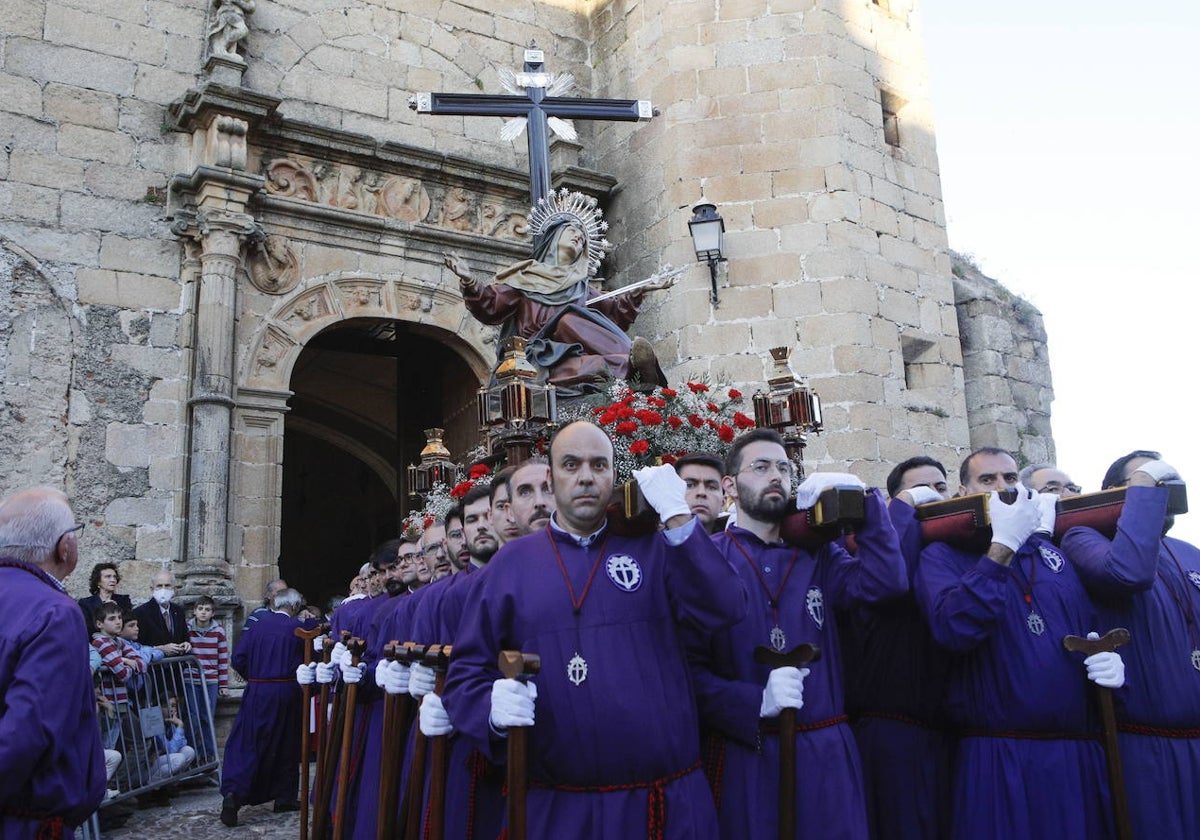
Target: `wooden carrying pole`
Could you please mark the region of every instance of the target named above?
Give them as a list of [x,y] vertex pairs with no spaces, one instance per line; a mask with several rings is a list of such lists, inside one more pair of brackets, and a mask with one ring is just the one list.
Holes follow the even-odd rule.
[[[334,697],[331,712],[329,718],[322,727],[322,736],[318,742],[318,747],[312,835],[317,840],[324,840],[328,828],[330,808],[336,764],[332,758],[343,718],[343,694],[340,690]],[[331,684],[324,683],[321,690],[322,714],[329,701]],[[324,664],[330,664],[332,655],[333,645],[325,645],[322,660]],[[351,634],[347,631],[342,631],[342,643],[347,644]]]
[[[357,684],[350,684],[345,687],[344,718],[338,774],[338,780],[334,813],[333,840],[343,840],[346,814],[346,800],[349,784],[353,737],[353,726],[357,688]],[[351,655],[351,665],[356,667],[359,663],[366,644],[359,638],[354,638],[346,645]]]
[[[445,824],[445,787],[447,779],[447,735],[435,736],[429,740],[429,753],[431,773],[430,788],[429,816],[426,840],[443,840]],[[434,693],[440,697],[444,689],[447,668],[452,651],[452,645],[432,645],[425,655],[425,664],[436,671],[436,677]]]
[[[795,733],[797,709],[788,707],[781,710],[779,717],[779,751],[780,771],[778,810],[778,835],[781,840],[795,840],[796,754]],[[754,658],[757,663],[766,665],[772,669],[787,667],[801,668],[820,657],[820,647],[805,643],[783,652],[760,646],[754,649]]]
[[[1120,754],[1120,748],[1112,696],[1112,689],[1094,684],[1099,702],[1102,720],[1105,749],[1115,829],[1118,840],[1132,840],[1133,835],[1131,825]],[[1088,639],[1075,636],[1066,636],[1063,640],[1064,648],[1069,651],[1083,653],[1086,657],[1102,652],[1112,652],[1131,641],[1129,631],[1124,628],[1115,628],[1098,639]]]
[[[377,828],[376,840],[394,840],[397,821],[400,775],[400,768],[403,756],[403,744],[408,725],[408,697],[403,694],[386,694],[384,702],[384,712]],[[403,646],[396,640],[384,646],[383,658],[390,662],[403,660],[405,648],[413,646],[412,641]]]
[[[507,768],[508,810],[507,840],[525,840],[527,831],[526,814],[526,803],[528,779],[527,727],[509,727],[507,735],[508,764]],[[535,654],[526,654],[519,651],[500,651],[498,664],[499,670],[506,679],[520,679],[537,674],[540,670],[540,657]]]
[[[427,744],[425,737],[421,734],[418,725],[413,732],[414,744],[410,769],[409,785],[404,797],[401,809],[401,818],[406,838],[413,840],[420,840],[423,797],[424,768]],[[425,645],[413,644],[406,649],[404,660],[410,665],[422,662],[427,650]],[[412,697],[415,709],[416,699]]]
[[[307,840],[308,836],[309,760],[310,740],[310,708],[312,696],[311,685],[303,685],[302,690],[302,721],[300,771],[300,840]],[[304,648],[303,663],[307,665],[313,658],[314,639],[328,631],[328,626],[323,624],[309,631],[297,626],[294,631],[295,635],[303,640]]]

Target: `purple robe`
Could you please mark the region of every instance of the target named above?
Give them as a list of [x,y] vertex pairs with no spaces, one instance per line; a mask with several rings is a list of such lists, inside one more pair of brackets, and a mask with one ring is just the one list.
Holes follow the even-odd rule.
[[[870,836],[876,840],[935,840],[949,835],[950,769],[954,739],[945,726],[942,704],[949,653],[935,644],[914,597],[909,594],[888,603],[852,608],[838,617],[845,663],[846,703],[862,765]],[[892,499],[887,510],[895,527],[911,585],[923,546],[914,507]]]
[[952,837],[974,840],[1087,838],[1095,840],[1112,837],[1108,783],[1081,655],[1064,651],[1062,637],[1104,629],[1073,567],[1049,541],[1034,534],[1016,552],[1009,567],[943,543],[932,543],[922,552],[913,588],[936,642],[957,653],[947,676],[947,710],[950,721],[961,729],[954,779]]
[[1192,840],[1200,830],[1200,803],[1196,794],[1200,787],[1200,665],[1193,665],[1192,652],[1200,649],[1200,627],[1187,621],[1200,615],[1200,549],[1181,541],[1160,536],[1166,509],[1167,490],[1163,487],[1129,487],[1115,538],[1111,541],[1091,528],[1073,528],[1062,539],[1062,548],[1099,604],[1103,630],[1119,626],[1129,629],[1132,643],[1120,650],[1126,665],[1127,686],[1117,695],[1117,713],[1122,761],[1134,837],[1156,840]]
[[[583,542],[551,527],[506,544],[494,557],[463,612],[443,698],[456,729],[495,763],[504,760],[506,740],[494,735],[489,722],[492,685],[500,676],[496,661],[501,650],[519,650],[541,656],[535,726],[530,730],[528,824],[530,838],[627,838],[647,835],[651,823],[661,838],[716,838],[715,810],[700,765],[699,724],[681,634],[729,626],[745,614],[746,595],[739,577],[694,519],[682,528],[641,537],[626,537],[600,532]],[[566,569],[577,600],[588,592],[576,614],[562,569]],[[587,661],[583,680],[577,655]],[[686,537],[678,546],[668,541]]]
[[[762,695],[771,667],[754,662],[754,648],[771,645],[772,629],[782,629],[787,651],[803,642],[819,645],[822,654],[804,683],[804,705],[797,715],[796,835],[826,838],[866,838],[867,830],[863,785],[856,746],[844,712],[839,637],[833,609],[897,597],[907,591],[908,583],[895,532],[877,490],[867,493],[868,517],[858,536],[859,550],[853,557],[838,543],[828,543],[814,554],[783,544],[767,545],[750,532],[734,526],[713,539],[742,578],[751,602],[741,623],[713,635],[693,649],[693,673],[703,723],[714,740],[709,765],[723,837],[773,838],[778,836],[779,740],[774,721],[761,720]],[[756,570],[778,602],[774,610]]]
[[225,748],[221,787],[221,795],[234,795],[241,805],[251,805],[273,800],[294,801],[298,793],[302,707],[302,692],[295,679],[295,671],[303,659],[304,643],[294,632],[302,624],[288,615],[272,611],[251,625],[238,641],[231,659],[231,666],[246,679],[247,684]]
[[67,826],[67,836],[97,808],[105,792],[106,776],[87,648],[83,641],[87,636],[79,607],[61,588],[57,581],[36,566],[13,560],[0,560],[0,701],[0,839],[5,840],[33,840],[43,817],[60,817]]

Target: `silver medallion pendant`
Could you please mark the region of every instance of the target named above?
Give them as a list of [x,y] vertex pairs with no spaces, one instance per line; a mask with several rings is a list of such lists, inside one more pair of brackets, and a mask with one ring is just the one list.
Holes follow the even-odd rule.
[[783,630],[777,625],[770,630],[769,640],[771,648],[777,651],[781,652],[785,649],[787,642],[786,636]]
[[567,674],[569,681],[578,686],[587,679],[588,671],[588,666],[586,661],[577,651],[572,659],[568,661]]
[[1040,636],[1046,629],[1042,617],[1035,611],[1031,611],[1026,621],[1029,631],[1035,635]]
[[1200,649],[1194,649],[1191,654],[1191,662],[1194,668],[1198,671],[1200,671]]

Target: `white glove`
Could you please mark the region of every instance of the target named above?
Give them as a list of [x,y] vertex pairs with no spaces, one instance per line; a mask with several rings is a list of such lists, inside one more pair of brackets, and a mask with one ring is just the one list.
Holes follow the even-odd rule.
[[313,640],[313,650],[320,653],[324,648],[327,638],[326,636],[318,635]]
[[865,490],[866,486],[862,480],[853,474],[829,472],[825,473],[815,473],[804,480],[797,489],[796,504],[797,510],[807,510],[815,504],[819,496],[826,490],[832,488],[844,488]]
[[535,703],[537,695],[536,685],[531,682],[523,682],[513,679],[498,679],[493,684],[491,702],[490,723],[495,730],[502,731],[513,726],[534,726]]
[[430,693],[422,699],[419,712],[419,723],[420,731],[427,737],[436,737],[450,734],[454,730],[440,697],[436,694]]
[[1056,507],[1060,497],[1056,494],[1050,493],[1042,493],[1035,495],[1034,500],[1038,508],[1040,520],[1036,532],[1049,536],[1054,534]]
[[343,657],[348,651],[347,647],[343,643],[339,641],[334,646],[331,656],[331,663],[335,665],[340,665]]
[[777,717],[784,708],[802,709],[803,705],[803,679],[811,673],[808,668],[798,669],[794,667],[781,667],[771,671],[764,689],[760,717],[765,718]]
[[436,675],[433,669],[419,663],[414,663],[410,668],[408,684],[409,692],[413,697],[419,699],[433,692],[436,684]]
[[1156,483],[1168,480],[1178,480],[1180,477],[1178,471],[1172,466],[1161,460],[1154,460],[1143,464],[1134,472],[1143,472],[1150,476]]
[[316,682],[323,685],[333,683],[337,666],[332,663],[326,663],[322,662],[316,664],[315,674]]
[[409,678],[409,666],[395,661],[382,663],[376,667],[376,682],[387,694],[404,694],[408,692]]
[[640,468],[633,471],[633,475],[643,496],[663,522],[680,515],[691,517],[691,511],[686,499],[687,484],[670,464],[665,464],[657,466]]
[[902,492],[907,492],[911,498],[914,507],[933,502],[940,501],[944,497],[931,487],[925,485],[921,485],[910,488]]
[[[1114,689],[1122,687],[1125,681],[1124,673],[1125,669],[1123,660],[1117,652],[1101,652],[1085,658],[1084,663],[1087,670],[1087,677],[1098,685],[1107,688]],[[1090,640],[1099,639],[1099,634],[1091,631],[1086,638]]]
[[1038,528],[1041,517],[1040,509],[1032,497],[1036,494],[1018,484],[1016,488],[1018,498],[1010,505],[1001,500],[998,492],[992,491],[988,508],[992,531],[992,542],[1001,544],[1016,552],[1026,540]]
[[343,681],[348,685],[352,685],[361,681],[363,674],[363,668],[359,665],[350,664],[351,660],[349,653],[348,656],[343,658],[340,668]]
[[316,672],[316,663],[310,663],[297,666],[296,673],[296,679],[299,685],[311,685],[315,682]]

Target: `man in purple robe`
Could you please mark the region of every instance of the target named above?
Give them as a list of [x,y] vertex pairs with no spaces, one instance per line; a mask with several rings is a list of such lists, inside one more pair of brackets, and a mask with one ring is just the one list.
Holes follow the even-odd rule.
[[221,787],[223,799],[220,821],[230,828],[236,825],[239,807],[273,800],[276,812],[296,810],[299,775],[302,694],[295,681],[296,668],[302,663],[304,644],[294,631],[302,625],[294,618],[302,603],[300,592],[286,588],[273,598],[271,611],[249,626],[238,641],[230,663],[246,680],[246,688],[225,747]]
[[[1116,653],[1099,653],[1085,659],[1064,649],[1062,641],[1066,635],[1082,635],[1100,626],[1095,610],[1074,569],[1043,533],[1053,533],[1054,495],[1040,496],[1019,485],[1016,460],[1004,450],[985,448],[970,454],[960,468],[961,493],[990,493],[991,543],[984,554],[939,542],[923,549],[913,587],[935,641],[955,653],[947,678],[947,714],[960,733],[954,780],[952,837],[975,840],[991,838],[1109,838],[1113,833],[1104,758],[1088,693],[1088,679],[1113,689],[1123,684],[1123,663]],[[1015,490],[1016,500],[1007,504],[997,491]]]
[[[858,550],[854,557],[834,541],[813,553],[782,543],[779,529],[791,506],[793,470],[779,434],[762,428],[736,438],[725,459],[724,490],[736,503],[736,522],[713,540],[741,577],[750,596],[750,607],[742,622],[704,637],[693,648],[693,672],[703,725],[714,736],[708,771],[716,794],[722,837],[777,838],[780,765],[777,717],[783,707],[797,708],[797,793],[795,799],[797,837],[866,838],[866,814],[857,752],[842,704],[842,672],[834,608],[895,598],[908,589],[895,531],[877,491],[866,492],[866,520],[857,534]],[[772,668],[754,661],[756,646],[785,652],[804,642],[818,645],[822,657],[805,668]],[[835,486],[863,487],[861,480],[847,474],[816,474],[801,485],[796,504],[807,508],[820,490]]]
[[82,640],[88,636],[79,607],[65,592],[62,582],[78,563],[78,534],[84,526],[76,524],[65,494],[50,488],[36,488],[15,494],[0,505],[0,659],[0,840],[27,840],[68,837],[99,805],[105,793],[106,774],[87,650]]
[[[456,729],[493,761],[502,762],[510,726],[530,726],[528,836],[532,838],[715,838],[717,829],[711,794],[700,768],[699,724],[682,641],[685,628],[695,632],[732,625],[745,615],[746,588],[687,508],[684,483],[668,464],[635,472],[642,493],[666,525],[665,531],[625,537],[607,528],[606,511],[613,488],[613,445],[601,428],[579,421],[559,430],[550,447],[551,477],[557,509],[547,528],[509,543],[495,555],[467,604],[456,638],[442,703]],[[540,655],[541,672],[529,682],[501,678],[496,662],[501,649]]]
[[1173,518],[1167,514],[1167,483],[1178,476],[1154,451],[1135,451],[1113,463],[1104,479],[1104,489],[1128,486],[1115,537],[1111,540],[1090,528],[1073,528],[1064,535],[1061,547],[1098,603],[1105,627],[1123,626],[1131,632],[1131,645],[1122,649],[1131,677],[1116,703],[1121,754],[1134,836],[1154,840],[1183,840],[1195,837],[1200,829],[1200,805],[1195,794],[1200,787],[1200,628],[1196,620],[1200,607],[1200,551],[1193,545],[1165,536]]
[[[846,676],[846,703],[862,764],[870,836],[876,840],[933,840],[947,836],[949,828],[950,770],[953,740],[945,725],[942,704],[949,653],[935,644],[912,594],[885,603],[859,606],[839,615]],[[921,454],[898,464],[887,477],[888,513],[896,531],[911,587],[923,545],[915,506],[951,497],[945,468],[935,459]]]

